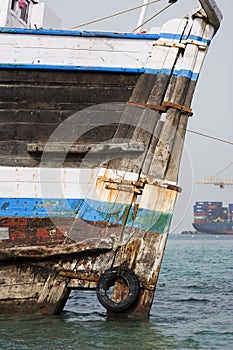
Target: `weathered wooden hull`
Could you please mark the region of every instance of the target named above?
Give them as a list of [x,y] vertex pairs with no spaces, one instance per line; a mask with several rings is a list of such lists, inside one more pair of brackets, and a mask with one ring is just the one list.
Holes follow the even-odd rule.
[[[1,253],[1,286],[0,290],[1,292],[0,309],[1,313],[26,313],[39,312],[45,314],[58,314],[62,311],[66,301],[72,288],[87,288],[85,289],[95,288],[98,277],[98,263],[101,263],[101,255],[106,260],[106,253],[110,250],[111,244],[105,243],[98,245],[94,254],[95,248],[82,245],[56,245],[55,252],[52,247],[47,251],[47,247],[31,248],[30,252],[21,248],[14,252],[8,250],[9,255],[4,257]],[[86,269],[91,264],[96,265],[95,270],[90,274],[86,275]],[[81,259],[78,267],[82,267],[82,271],[76,271],[77,265],[77,259]]]
[[[37,153],[32,156],[28,153],[27,144],[31,142],[47,142],[49,138],[54,131],[65,119],[83,109],[95,105],[119,102],[124,102],[129,99],[138,79],[139,74],[124,74],[112,73],[64,71],[12,69],[0,69],[0,93],[1,97],[0,106],[1,113],[0,136],[0,153],[1,165],[17,166],[40,166],[40,158]],[[83,135],[78,142],[102,142],[112,137],[116,129],[116,123],[119,122],[122,110],[121,106],[120,110],[112,111],[115,124],[109,125],[109,114],[108,110],[101,112],[100,108],[96,108],[95,118],[87,111],[85,116],[80,117],[75,127],[80,128],[88,122],[91,131],[93,130],[91,135]],[[74,161],[70,155],[69,166],[74,166]]]
[[[0,63],[0,126],[1,130],[0,153],[0,196],[0,312],[40,312],[53,315],[62,311],[71,289],[98,289],[103,273],[117,267],[118,274],[113,279],[114,289],[111,302],[115,303],[114,308],[109,307],[110,313],[131,295],[131,285],[120,275],[121,271],[131,271],[138,281],[139,292],[131,304],[120,313],[133,318],[148,317],[152,303],[177,195],[180,189],[177,185],[179,166],[188,118],[192,114],[190,106],[202,63],[214,32],[213,28],[201,14],[191,20],[173,20],[164,25],[159,34],[146,36],[135,35],[62,33],[23,31],[0,31],[0,39],[6,50]],[[47,34],[54,55],[64,51],[64,57],[51,58],[50,51],[44,45]],[[19,37],[25,45],[21,45],[29,54],[24,57],[20,48]],[[100,289],[98,297],[107,292]]]

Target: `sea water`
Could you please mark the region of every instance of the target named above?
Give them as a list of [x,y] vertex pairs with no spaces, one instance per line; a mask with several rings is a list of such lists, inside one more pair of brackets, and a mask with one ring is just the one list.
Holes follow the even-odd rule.
[[6,349],[17,350],[63,350],[122,349],[133,350],[162,349],[166,350],[187,349],[229,350],[233,348],[233,237],[220,236],[178,235],[170,235],[167,245],[154,301],[149,320],[143,321],[108,319],[103,308],[98,303],[95,292],[73,291],[61,316],[16,316],[0,315],[0,350]]

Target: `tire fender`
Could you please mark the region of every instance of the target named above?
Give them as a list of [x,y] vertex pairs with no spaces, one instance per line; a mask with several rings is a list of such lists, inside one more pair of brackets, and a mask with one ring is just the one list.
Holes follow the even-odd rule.
[[[100,303],[108,310],[116,313],[120,313],[125,311],[129,309],[137,300],[139,296],[140,292],[140,288],[139,281],[137,277],[132,270],[126,268],[118,267],[114,267],[105,271],[101,276],[98,281],[96,289],[97,297]],[[112,287],[118,278],[122,278],[129,288],[129,292],[126,298],[120,302],[117,302],[111,299],[107,293],[110,287]]]

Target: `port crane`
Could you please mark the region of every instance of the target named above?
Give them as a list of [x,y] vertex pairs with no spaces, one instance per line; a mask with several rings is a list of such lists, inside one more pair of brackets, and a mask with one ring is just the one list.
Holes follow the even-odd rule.
[[217,176],[221,173],[228,168],[233,165],[233,162],[232,162],[226,166],[217,173],[211,177],[207,178],[206,179],[197,181],[196,184],[210,184],[219,186],[222,190],[225,186],[233,186],[233,180],[229,179],[223,179],[215,178],[215,176]]
[[211,184],[216,185],[220,187],[222,189],[226,186],[233,186],[233,180],[221,179],[215,179],[211,177],[197,182],[195,183],[197,184]]

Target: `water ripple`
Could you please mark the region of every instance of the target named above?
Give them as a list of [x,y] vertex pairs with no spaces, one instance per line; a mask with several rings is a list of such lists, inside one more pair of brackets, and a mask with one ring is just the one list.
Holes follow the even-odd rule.
[[42,316],[20,316],[0,315],[0,350],[84,350],[103,349],[119,350],[125,347],[129,350],[219,350],[228,350],[233,348],[233,334],[232,330],[233,314],[232,297],[233,293],[232,282],[232,240],[223,238],[203,237],[195,237],[195,240],[188,237],[170,237],[168,242],[155,297],[149,321],[141,322],[107,318],[105,311],[98,303],[95,292],[88,292],[80,291],[72,292],[63,314],[59,316],[48,317]]

